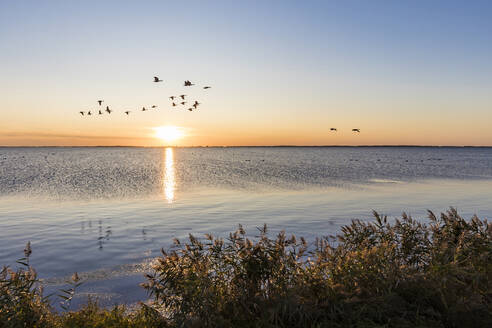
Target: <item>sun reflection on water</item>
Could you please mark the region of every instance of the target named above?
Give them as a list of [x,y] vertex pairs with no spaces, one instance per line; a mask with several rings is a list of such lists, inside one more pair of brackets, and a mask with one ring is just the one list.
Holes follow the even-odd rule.
[[173,148],[167,147],[165,153],[165,163],[163,179],[163,184],[164,196],[168,203],[172,203],[175,198],[175,192],[176,184],[175,180],[174,157]]

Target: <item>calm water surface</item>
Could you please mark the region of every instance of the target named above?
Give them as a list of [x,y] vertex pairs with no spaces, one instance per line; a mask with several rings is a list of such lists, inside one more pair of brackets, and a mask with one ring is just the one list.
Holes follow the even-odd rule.
[[253,235],[256,227],[267,223],[273,231],[283,230],[310,238],[337,233],[341,226],[355,218],[368,219],[373,209],[393,217],[405,212],[424,219],[427,208],[438,212],[454,206],[465,216],[476,214],[483,218],[492,218],[492,148],[485,148],[333,147],[306,148],[300,147],[232,148],[0,148],[0,264],[9,264],[23,256],[24,243],[31,241],[33,249],[31,261],[50,290],[57,290],[75,270],[86,280],[78,296],[78,301],[95,294],[104,305],[120,302],[132,303],[146,298],[145,292],[138,287],[153,258],[158,255],[161,247],[168,248],[173,237],[184,238],[190,233],[224,235],[242,223]]

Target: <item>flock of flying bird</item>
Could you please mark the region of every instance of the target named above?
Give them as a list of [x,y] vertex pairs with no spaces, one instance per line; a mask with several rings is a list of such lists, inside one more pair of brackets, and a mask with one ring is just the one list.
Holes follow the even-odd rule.
[[[351,132],[355,132],[360,133],[360,129],[359,128],[355,128],[351,130],[353,131]],[[337,128],[330,128],[330,131],[337,132]]]
[[[188,95],[183,94],[176,96],[170,96],[171,104],[174,107],[178,106],[178,104],[184,106],[187,102],[185,98]],[[105,110],[101,109],[97,110],[97,115],[102,115],[105,113],[110,114],[114,111],[107,105]],[[196,99],[188,109],[186,110],[191,111],[196,110],[200,104]],[[83,116],[91,116],[96,114],[96,110],[94,113],[90,110],[86,111],[80,111],[79,113]],[[185,87],[190,87],[195,85],[191,81],[187,80],[183,82]],[[157,105],[152,105],[150,108],[142,107],[141,111],[146,111],[157,108]],[[153,81],[154,83],[163,82],[163,80],[156,76],[155,76]],[[97,102],[101,107],[104,100],[98,100]],[[129,110],[123,112],[128,116],[132,112]],[[211,86],[204,86],[203,89],[205,90],[211,88]]]
[[[175,107],[179,104],[183,106],[188,102],[184,100],[187,95],[183,94],[177,96],[170,96],[169,98],[173,107]],[[187,109],[190,111],[196,110],[201,103],[195,100],[193,104]],[[114,111],[107,105],[105,110],[98,109],[98,115],[102,115],[104,111],[110,114]],[[191,81],[187,80],[183,82],[185,87],[190,87],[195,85]],[[84,111],[78,112],[83,116],[89,116],[93,115],[90,110],[86,112]],[[157,108],[157,105],[152,105],[150,108],[142,107],[141,111],[146,111]],[[162,82],[164,81],[155,75],[153,82],[156,83]],[[352,132],[360,133],[360,129],[354,128]],[[97,100],[100,107],[105,100]],[[329,131],[337,132],[337,128],[332,127]],[[128,110],[123,112],[128,116],[132,112]],[[210,89],[210,86],[204,86],[203,89]]]

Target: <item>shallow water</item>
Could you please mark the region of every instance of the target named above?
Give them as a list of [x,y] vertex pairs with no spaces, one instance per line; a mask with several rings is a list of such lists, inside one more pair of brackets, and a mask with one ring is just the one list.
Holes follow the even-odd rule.
[[316,236],[334,234],[353,218],[369,219],[373,209],[393,217],[405,212],[424,219],[427,208],[439,213],[454,205],[465,216],[476,214],[483,218],[492,216],[492,148],[332,147],[251,147],[232,148],[0,148],[0,264],[8,264],[23,256],[24,243],[31,241],[33,251],[31,262],[50,289],[55,290],[76,270],[85,281],[78,299],[94,294],[105,304],[120,302],[130,303],[146,298],[145,293],[138,285],[154,257],[158,255],[161,247],[168,248],[173,237],[184,238],[190,233],[224,235],[242,223],[253,235],[256,227],[267,223],[274,232],[282,229],[312,239]]

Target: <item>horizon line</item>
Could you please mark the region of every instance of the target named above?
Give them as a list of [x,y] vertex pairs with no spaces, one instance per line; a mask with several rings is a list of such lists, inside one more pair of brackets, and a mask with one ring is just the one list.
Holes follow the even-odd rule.
[[26,145],[20,146],[0,145],[0,148],[255,148],[253,147],[262,148],[284,148],[295,147],[302,148],[300,147],[309,148],[326,148],[349,147],[353,148],[360,147],[371,148],[369,147],[400,148],[404,147],[413,148],[486,148],[492,148],[492,145],[479,146],[469,145],[232,145],[228,146],[220,145],[209,145],[201,146],[203,145],[189,146],[166,145],[160,146],[142,146],[120,145],[96,145],[92,146],[86,145],[76,145],[72,146],[68,145],[46,145],[40,146],[32,145],[28,146]]

